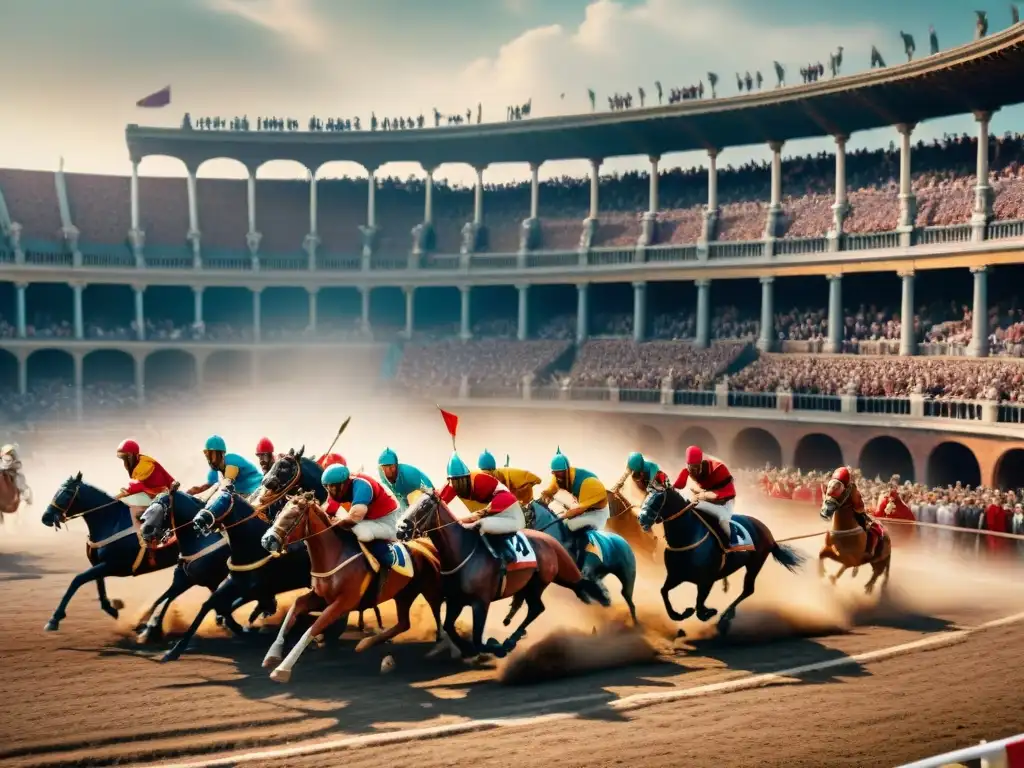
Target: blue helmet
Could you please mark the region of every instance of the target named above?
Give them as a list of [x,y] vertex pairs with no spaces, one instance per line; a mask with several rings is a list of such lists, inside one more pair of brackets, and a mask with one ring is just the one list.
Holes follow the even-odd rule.
[[627,469],[631,472],[644,472],[646,463],[644,456],[639,452],[632,452],[627,459]]
[[386,447],[379,456],[378,463],[381,466],[394,465],[398,463],[398,458],[396,452],[389,447]]
[[478,459],[478,465],[480,470],[485,471],[494,471],[497,467],[495,458],[486,448],[480,455]]
[[449,478],[457,478],[470,476],[470,470],[463,460],[454,451],[447,465],[447,474]]
[[351,478],[351,472],[347,466],[340,464],[332,464],[323,471],[321,478],[321,482],[323,486],[345,483]]
[[218,435],[213,435],[206,439],[204,447],[204,451],[213,451],[226,452],[226,444],[223,438]]
[[550,464],[550,468],[552,472],[568,471],[570,468],[570,461],[561,451],[558,447],[556,454],[552,459]]

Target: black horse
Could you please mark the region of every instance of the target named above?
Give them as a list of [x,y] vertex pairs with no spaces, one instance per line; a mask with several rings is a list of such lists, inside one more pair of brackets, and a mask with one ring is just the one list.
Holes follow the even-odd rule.
[[68,478],[58,489],[42,515],[42,524],[55,529],[75,518],[83,518],[88,529],[87,556],[91,567],[75,576],[59,604],[45,626],[45,631],[56,631],[66,615],[65,611],[70,601],[81,586],[92,581],[96,581],[101,609],[116,620],[124,606],[120,600],[109,601],[106,592],[105,577],[131,577],[164,569],[173,565],[178,557],[178,547],[172,546],[156,549],[148,549],[133,525],[131,509],[123,502],[84,482],[80,471],[76,476]]
[[[203,501],[179,491],[176,482],[169,492],[160,493],[141,516],[141,535],[146,542],[160,541],[166,535],[173,534],[177,536],[180,558],[174,570],[171,585],[157,600],[157,604],[163,602],[162,609],[150,618],[140,638],[146,641],[156,641],[163,637],[163,621],[171,602],[193,586],[204,586],[213,593],[228,575],[228,561],[231,551],[227,539],[217,533],[202,534],[191,524],[195,516],[203,507]],[[231,616],[230,609],[218,618],[232,633],[241,634],[243,629]],[[268,610],[273,614],[273,607],[269,605]],[[256,611],[250,621],[255,619]]]
[[[320,506],[327,501],[326,491],[321,482],[323,470],[316,461],[304,455],[304,445],[297,450],[289,449],[288,453],[280,455],[273,465],[265,474],[261,483],[261,487],[250,499],[270,511],[273,510],[272,520],[283,505],[289,495],[301,492],[312,492]],[[379,629],[384,629],[379,607],[374,605],[373,610]],[[360,632],[365,631],[363,613],[359,612],[358,627]]]
[[[738,515],[731,516],[732,542],[720,542],[717,521],[707,519],[674,488],[657,483],[651,483],[638,520],[645,531],[662,522],[667,544],[664,555],[666,576],[661,593],[667,613],[673,621],[683,621],[695,614],[702,621],[707,621],[718,613],[704,604],[714,584],[745,566],[745,575],[741,594],[723,611],[717,627],[720,635],[727,633],[739,603],[754,594],[757,576],[770,555],[789,570],[794,572],[802,566],[806,558],[788,546],[777,543],[765,524],[753,517]],[[696,606],[679,613],[673,609],[669,597],[670,591],[685,581],[697,586]],[[680,628],[679,636],[685,635]]]
[[266,605],[276,604],[276,594],[306,588],[310,585],[310,561],[306,547],[292,549],[281,557],[268,556],[261,543],[262,536],[270,527],[272,522],[268,516],[253,506],[242,496],[235,493],[230,483],[223,483],[220,489],[193,518],[193,525],[201,535],[210,535],[215,529],[226,532],[230,545],[231,554],[227,564],[229,574],[204,603],[190,626],[179,640],[163,657],[163,661],[177,660],[186,648],[207,614],[213,610],[225,615],[244,603],[253,601]]

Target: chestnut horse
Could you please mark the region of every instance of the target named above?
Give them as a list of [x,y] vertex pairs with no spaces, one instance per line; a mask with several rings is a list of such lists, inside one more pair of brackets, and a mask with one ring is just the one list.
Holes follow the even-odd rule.
[[[608,593],[600,583],[583,577],[572,558],[560,544],[548,534],[528,529],[515,535],[514,550],[517,554],[517,562],[509,566],[505,578],[501,582],[499,564],[482,544],[480,532],[466,528],[434,491],[423,495],[408,509],[399,529],[399,539],[404,541],[428,535],[440,555],[446,610],[444,631],[463,656],[491,653],[500,657],[510,652],[525,634],[528,626],[546,609],[541,596],[548,585],[554,583],[571,590],[584,603],[595,601],[606,607],[610,604]],[[503,644],[492,638],[483,644],[483,631],[490,605],[493,601],[510,597],[519,593],[525,595],[527,617]],[[473,614],[473,639],[471,645],[461,638],[456,629],[456,620],[466,605],[471,605]]]
[[610,516],[605,529],[622,537],[636,553],[649,560],[656,560],[661,547],[658,537],[652,532],[644,530],[638,519],[638,506],[629,502],[621,492],[608,491],[608,497]]
[[[422,594],[430,607],[437,624],[439,638],[441,629],[440,611],[442,600],[440,564],[434,547],[427,541],[413,542],[395,549],[396,564],[389,573],[378,601],[367,595],[367,588],[375,582],[375,573],[355,535],[332,522],[318,504],[312,491],[292,496],[262,538],[263,547],[273,554],[280,552],[286,545],[305,541],[311,564],[312,589],[298,598],[292,606],[263,662],[264,668],[275,667],[270,676],[276,682],[287,682],[291,679],[292,668],[314,637],[352,611],[364,609],[392,599],[396,602],[398,623],[380,634],[364,638],[355,648],[358,653],[410,630],[410,610],[415,599]],[[282,661],[285,638],[299,616],[318,610],[322,612]],[[409,566],[413,573],[407,576]]]
[[0,471],[0,525],[4,524],[4,515],[12,515],[18,511],[21,501],[21,496],[11,472],[7,471]]
[[863,527],[856,521],[852,507],[847,504],[826,504],[822,508],[820,514],[822,518],[832,522],[831,530],[826,532],[824,545],[819,554],[819,573],[823,578],[826,574],[824,564],[825,558],[837,561],[841,567],[830,579],[832,585],[849,567],[854,569],[852,575],[856,576],[860,565],[871,565],[873,574],[865,586],[865,594],[871,594],[878,578],[884,574],[883,589],[887,586],[890,574],[892,549],[889,533],[881,525],[882,539],[875,548],[878,553],[873,559],[867,551],[867,534]]

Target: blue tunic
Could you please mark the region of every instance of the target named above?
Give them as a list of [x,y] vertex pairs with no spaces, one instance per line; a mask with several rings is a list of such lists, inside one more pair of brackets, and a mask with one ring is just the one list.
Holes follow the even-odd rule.
[[[259,488],[263,475],[258,468],[242,456],[232,453],[227,453],[224,458],[225,468],[224,477],[233,481],[235,490],[242,495],[249,495]],[[223,474],[212,468],[208,471],[207,482],[213,484],[219,483]]]
[[435,487],[428,477],[419,469],[409,464],[399,463],[397,476],[395,482],[391,483],[384,474],[383,470],[379,468],[379,475],[384,485],[390,489],[398,499],[401,509],[407,508],[410,495],[421,490],[425,487],[431,490]]

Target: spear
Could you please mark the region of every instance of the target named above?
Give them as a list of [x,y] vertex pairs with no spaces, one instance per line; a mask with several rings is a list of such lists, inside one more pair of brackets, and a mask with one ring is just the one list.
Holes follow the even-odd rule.
[[341,425],[335,437],[324,455],[331,453],[331,452],[346,429],[350,422],[352,417],[349,415]]

